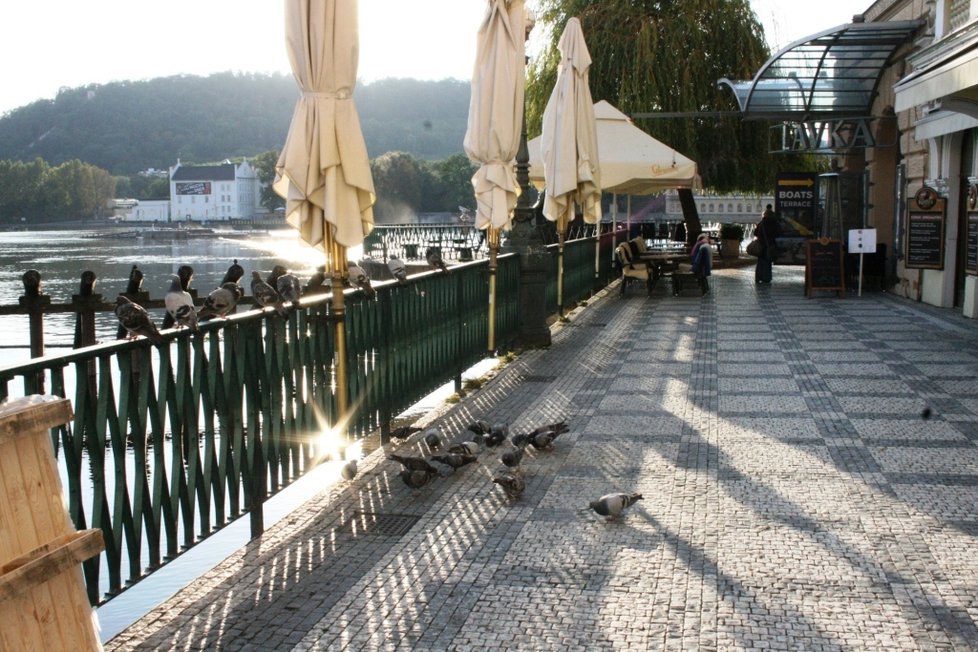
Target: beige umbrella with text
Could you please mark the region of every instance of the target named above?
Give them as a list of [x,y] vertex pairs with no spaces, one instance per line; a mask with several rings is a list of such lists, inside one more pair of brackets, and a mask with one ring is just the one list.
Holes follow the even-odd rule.
[[472,180],[477,203],[476,226],[486,230],[490,253],[489,326],[489,352],[495,350],[495,300],[496,262],[500,241],[500,231],[511,229],[511,220],[520,190],[515,174],[514,163],[520,141],[523,115],[526,19],[523,0],[489,0],[488,10],[478,33],[476,59],[473,72],[467,129],[463,144],[467,156],[480,166]]
[[579,21],[575,16],[568,21],[557,45],[561,56],[555,86],[545,108],[540,143],[545,183],[544,215],[548,220],[556,222],[559,243],[557,301],[559,311],[563,311],[563,260],[564,240],[569,223],[574,219],[576,205],[580,205],[585,223],[595,224],[601,221],[601,188],[596,125],[588,78],[591,60]]
[[337,406],[342,419],[347,409],[346,349],[342,279],[347,273],[346,249],[360,244],[373,228],[374,188],[366,149],[353,97],[358,65],[358,0],[285,0],[285,25],[286,45],[294,76],[301,91],[286,140],[276,167],[275,192],[286,200],[286,219],[305,242],[324,251],[328,270],[332,276],[333,310],[336,317]]

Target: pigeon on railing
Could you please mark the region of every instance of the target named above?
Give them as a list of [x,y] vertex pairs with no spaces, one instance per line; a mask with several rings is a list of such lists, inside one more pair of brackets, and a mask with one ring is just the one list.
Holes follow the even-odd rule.
[[391,257],[388,262],[388,267],[391,273],[398,283],[402,285],[406,283],[407,279],[407,269],[405,263],[396,257]]
[[439,250],[434,247],[429,247],[425,253],[426,260],[431,267],[439,269],[444,272],[447,272],[447,267],[443,260]]
[[239,286],[234,282],[226,282],[221,287],[217,288],[209,293],[197,314],[198,320],[203,321],[213,317],[224,318],[233,311],[241,294]]
[[196,333],[200,330],[195,306],[191,295],[183,289],[180,277],[174,273],[170,278],[171,284],[164,296],[165,309],[174,321],[175,325],[187,327]]
[[120,323],[128,333],[128,339],[133,339],[137,336],[141,335],[148,338],[155,344],[162,344],[164,340],[149,314],[142,306],[122,295],[118,295],[115,313]]
[[371,280],[362,267],[354,263],[348,264],[348,272],[351,283],[357,286],[365,295],[369,299],[376,297],[376,292],[371,284]]
[[271,306],[275,308],[279,315],[283,317],[287,317],[287,311],[280,305],[281,298],[276,289],[263,280],[258,271],[252,271],[251,292],[256,304],[262,308]]
[[284,304],[291,304],[291,308],[298,309],[301,296],[301,288],[297,277],[287,271],[275,277],[275,286]]
[[644,497],[638,493],[626,494],[628,493],[614,493],[605,495],[596,500],[590,502],[589,507],[598,514],[613,519],[617,518],[625,509]]

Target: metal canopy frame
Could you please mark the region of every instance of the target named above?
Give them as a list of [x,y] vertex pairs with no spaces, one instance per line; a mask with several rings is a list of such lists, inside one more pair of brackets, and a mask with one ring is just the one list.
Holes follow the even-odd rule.
[[750,81],[733,81],[727,78],[718,79],[719,86],[727,86],[734,92],[742,113],[747,117],[800,121],[869,116],[883,72],[890,65],[895,51],[910,40],[913,33],[925,23],[920,20],[907,21],[858,23],[845,24],[801,39],[787,46],[769,59]]

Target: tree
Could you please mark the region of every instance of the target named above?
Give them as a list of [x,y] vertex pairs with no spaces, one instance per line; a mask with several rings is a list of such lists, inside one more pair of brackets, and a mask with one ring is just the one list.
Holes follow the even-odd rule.
[[279,152],[275,150],[269,150],[254,157],[251,161],[251,165],[256,171],[258,178],[262,185],[260,204],[271,212],[285,205],[284,200],[271,188],[275,178],[275,167],[279,156]]
[[460,153],[439,161],[430,162],[428,166],[433,180],[432,188],[426,190],[423,196],[423,210],[435,212],[440,211],[456,212],[462,206],[474,208],[474,191],[472,186],[471,179],[479,167],[469,161],[466,155]]
[[[543,110],[554,85],[559,54],[556,46],[569,16],[579,17],[592,59],[589,77],[593,100],[605,99],[627,114],[653,112],[709,112],[737,110],[737,103],[730,92],[717,87],[718,78],[750,79],[769,56],[762,28],[747,0],[540,0],[540,20],[552,28],[548,47],[529,69],[530,84],[527,93],[529,130],[539,133]],[[708,116],[677,119],[636,119],[636,124],[658,139],[696,161],[705,186],[721,191],[769,191],[779,165],[797,165],[796,161],[768,155],[766,124],[734,118]]]
[[423,186],[429,185],[425,177],[431,175],[418,160],[411,155],[404,152],[388,152],[371,161],[370,165],[377,197],[375,213],[379,220],[397,222],[412,220],[421,207],[421,195]]

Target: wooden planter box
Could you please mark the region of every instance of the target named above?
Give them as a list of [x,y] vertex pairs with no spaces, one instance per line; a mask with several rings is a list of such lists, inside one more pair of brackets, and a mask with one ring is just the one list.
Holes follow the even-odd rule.
[[740,255],[741,240],[721,240],[721,248],[720,253],[723,258],[737,259]]

